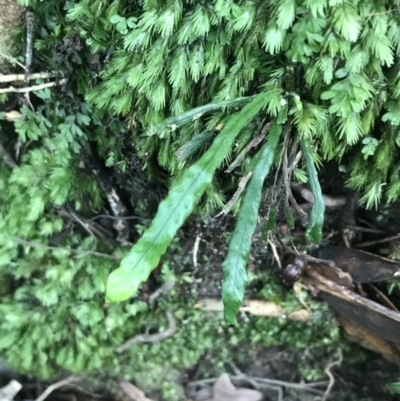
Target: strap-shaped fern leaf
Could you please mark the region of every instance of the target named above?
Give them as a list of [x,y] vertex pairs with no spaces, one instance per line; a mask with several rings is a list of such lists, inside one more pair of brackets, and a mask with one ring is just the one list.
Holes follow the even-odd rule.
[[160,133],[162,130],[167,129],[173,131],[190,122],[201,118],[204,114],[227,107],[236,107],[249,102],[255,98],[255,96],[250,96],[246,97],[242,97],[229,100],[221,101],[217,103],[212,103],[201,106],[190,110],[178,116],[174,117],[170,117],[158,124],[152,129],[147,132],[147,135],[154,135]]
[[269,100],[268,93],[262,93],[258,95],[239,112],[230,118],[219,135],[215,139],[212,145],[197,162],[190,167],[175,184],[171,189],[166,199],[161,202],[155,217],[149,227],[127,255],[123,258],[118,269],[112,272],[108,279],[106,290],[106,298],[108,302],[116,302],[126,300],[135,294],[140,284],[147,280],[152,270],[158,265],[160,258],[164,253],[178,230],[193,210],[196,203],[207,187],[212,181],[215,171],[229,152],[236,137],[241,130],[261,109]]
[[274,124],[269,134],[268,139],[256,156],[256,162],[250,183],[243,198],[236,225],[229,246],[227,256],[223,264],[224,274],[224,279],[222,289],[222,295],[224,306],[225,319],[230,323],[236,323],[236,314],[243,301],[247,279],[247,264],[251,246],[251,238],[256,228],[259,208],[261,200],[263,185],[274,159],[275,152],[282,129],[281,125]]
[[302,154],[306,164],[306,170],[308,175],[310,187],[314,197],[314,202],[311,213],[310,222],[306,230],[306,240],[310,242],[319,243],[322,238],[322,231],[324,220],[325,205],[324,202],[316,168],[313,161],[312,152],[310,148],[310,145],[307,140],[303,138],[300,143]]

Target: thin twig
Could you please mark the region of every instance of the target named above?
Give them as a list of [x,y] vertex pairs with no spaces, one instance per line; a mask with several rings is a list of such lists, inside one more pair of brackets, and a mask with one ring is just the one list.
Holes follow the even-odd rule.
[[378,244],[394,241],[400,239],[400,234],[397,234],[397,235],[385,238],[382,239],[369,241],[365,242],[355,245],[355,248],[360,248],[372,246]]
[[[121,259],[120,256],[116,255],[110,255],[93,251],[85,251],[83,252],[82,251],[71,248],[50,246],[26,240],[22,238],[18,237],[14,237],[15,241],[22,245],[30,246],[32,247],[45,249],[50,250],[64,250],[78,254],[75,256],[80,257],[88,255],[92,255],[101,257],[114,260],[118,260]],[[82,252],[82,253],[81,255],[80,252]]]
[[228,168],[225,172],[228,173],[232,172],[241,162],[244,158],[250,149],[257,146],[265,137],[266,133],[267,133],[271,126],[271,123],[269,122],[262,128],[259,135],[251,140],[235,160]]
[[141,334],[134,337],[130,339],[115,349],[117,353],[121,353],[125,351],[129,348],[134,344],[138,342],[147,343],[157,343],[162,341],[165,339],[170,337],[174,335],[176,330],[176,324],[175,319],[173,315],[169,309],[166,311],[166,315],[168,323],[168,328],[164,332],[153,334]]
[[[290,185],[290,177],[288,165],[288,157],[287,153],[288,149],[286,141],[286,137],[285,140],[283,154],[283,159],[282,168],[283,180],[286,194],[285,205],[286,206],[289,200],[291,204],[299,215],[305,218],[308,217],[307,213],[298,205],[292,193]],[[290,131],[288,131],[287,138],[289,135]]]
[[82,220],[74,211],[68,210],[67,213],[69,213],[71,218],[76,222],[80,224],[84,229],[87,232],[91,235],[97,240],[96,236],[90,228],[88,223]]
[[65,84],[67,81],[67,79],[61,79],[60,81],[56,82],[51,82],[38,85],[31,86],[31,87],[20,88],[16,88],[12,86],[11,86],[7,88],[0,88],[0,93],[8,93],[12,92],[17,93],[25,93],[42,89],[52,87],[58,84],[61,85]]
[[315,263],[321,263],[326,265],[330,267],[334,267],[336,266],[334,262],[330,260],[328,260],[316,258],[307,254],[299,253],[298,251],[294,250],[288,246],[283,242],[278,234],[275,234],[280,244],[284,249],[286,251],[297,256],[301,256],[304,259],[310,262]]
[[[11,56],[9,56],[1,52],[0,53],[0,57],[6,58],[8,60],[12,63],[13,62],[15,63],[25,70],[26,70],[26,67],[15,58]],[[5,77],[8,75],[1,75],[1,77]],[[4,81],[0,80],[0,82],[6,82],[8,81]],[[24,81],[24,78],[23,79]]]
[[[254,377],[252,375],[251,379],[258,383],[263,384],[279,386],[292,389],[299,391],[303,391],[319,395],[323,395],[323,391],[317,390],[316,391],[315,387],[324,386],[328,385],[328,381],[324,381],[312,383],[294,383],[273,379]],[[218,379],[214,378],[209,378],[211,379],[206,379],[194,381],[188,383],[189,386],[194,386],[201,385],[212,384]],[[242,381],[244,377],[240,376],[231,376],[230,378],[232,382],[235,381]]]
[[254,389],[258,390],[258,384],[252,377],[247,375],[240,370],[233,361],[229,361],[231,362],[228,362],[235,374],[235,375],[240,376],[250,384],[252,385]]
[[325,372],[329,378],[329,384],[325,392],[321,401],[326,401],[335,383],[335,379],[332,373],[331,374],[331,369],[336,366],[340,366],[342,362],[343,358],[343,355],[341,350],[339,347],[338,351],[339,355],[339,359],[327,365]]
[[216,215],[215,218],[219,217],[219,216],[228,214],[246,187],[247,183],[251,177],[253,172],[249,171],[247,175],[241,178],[239,182],[238,187],[234,194],[227,204],[222,208],[221,212]]
[[62,387],[67,385],[73,382],[82,379],[78,376],[71,376],[67,378],[51,385],[34,401],[43,401],[55,390]]
[[97,215],[91,218],[86,220],[88,222],[92,222],[98,219],[102,218],[106,218],[114,220],[136,220],[149,221],[151,220],[140,216],[125,216],[117,217],[112,215],[104,214],[99,214],[101,215]]
[[279,256],[276,249],[276,246],[273,240],[272,240],[269,235],[268,241],[268,245],[269,244],[271,248],[275,259],[280,269],[282,269],[282,264]]
[[243,380],[248,382],[255,390],[259,390],[260,387],[266,387],[266,388],[277,392],[278,397],[277,401],[282,401],[283,399],[283,392],[281,387],[272,385],[261,385],[255,381],[252,377],[244,373],[235,365],[233,361],[230,361],[229,364],[236,375],[243,378]]
[[193,264],[196,269],[197,266],[197,258],[199,246],[200,240],[200,235],[197,235],[196,238],[193,249]]
[[[347,202],[347,198],[345,197],[338,196],[338,197],[323,195],[323,197],[324,203],[327,208],[336,208],[344,206]],[[303,185],[301,184],[294,184],[293,183],[292,188],[299,192],[302,197],[308,202],[310,203],[314,203],[314,196],[311,190],[310,190]]]
[[148,301],[151,309],[152,308],[154,307],[155,302],[159,296],[168,294],[173,288],[175,284],[175,280],[168,280],[152,294],[149,296]]
[[18,167],[18,166],[11,156],[2,144],[0,144],[0,155],[3,159],[4,161],[9,167],[14,168]]

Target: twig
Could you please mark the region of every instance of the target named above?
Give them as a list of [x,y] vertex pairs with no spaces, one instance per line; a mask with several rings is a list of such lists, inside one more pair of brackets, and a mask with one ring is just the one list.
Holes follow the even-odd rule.
[[91,218],[86,220],[88,222],[92,222],[98,219],[102,218],[106,218],[116,220],[131,220],[135,219],[136,220],[149,221],[151,220],[140,216],[125,216],[117,217],[112,215],[104,214],[99,214],[101,215],[97,215]]
[[[334,208],[341,207],[345,205],[346,205],[347,201],[346,197],[335,197],[324,195],[323,194],[324,203],[326,207],[330,208]],[[314,196],[311,190],[302,185],[294,184],[293,183],[292,188],[299,192],[302,197],[308,202],[310,203],[314,203]]]
[[[292,389],[299,391],[303,391],[319,395],[323,395],[323,391],[317,390],[314,387],[325,386],[329,383],[326,381],[311,383],[294,383],[273,379],[255,377],[251,377],[251,379],[258,383],[263,384],[279,386]],[[209,384],[212,384],[218,379],[214,378],[209,378],[211,379],[206,379],[189,382],[188,385],[193,386]],[[242,381],[244,377],[240,376],[231,376],[230,378],[232,382],[235,381]]]
[[335,383],[335,379],[332,373],[331,374],[331,369],[335,366],[340,366],[342,362],[343,358],[343,355],[341,350],[339,347],[338,351],[339,355],[339,359],[327,365],[325,372],[329,378],[329,383],[321,401],[326,401]]
[[355,248],[360,248],[367,247],[378,244],[382,243],[389,242],[400,239],[400,234],[397,234],[397,235],[385,238],[382,239],[369,241],[365,242],[355,245]]
[[[0,53],[0,57],[6,58],[8,60],[15,63],[25,70],[26,70],[26,67],[21,63],[14,57],[7,55],[1,52]],[[5,77],[8,75],[1,75],[1,77]],[[8,81],[4,81],[0,80],[0,82],[6,82]],[[24,80],[24,79],[25,78],[21,79]]]
[[20,88],[16,88],[12,86],[11,86],[7,88],[0,88],[0,93],[8,93],[12,92],[19,93],[25,93],[42,89],[52,87],[58,84],[61,85],[65,84],[67,81],[67,79],[62,79],[58,82],[51,82],[38,85],[35,85],[30,87]]
[[258,388],[258,383],[249,376],[248,376],[241,371],[236,365],[233,361],[230,361],[228,362],[235,374],[236,375],[240,376],[247,381],[253,386],[253,388],[257,390]]
[[82,254],[78,253],[82,251],[74,249],[73,248],[61,247],[50,246],[37,243],[31,241],[25,240],[19,237],[14,237],[15,241],[22,245],[51,250],[64,250],[78,254],[75,256],[80,257],[88,255],[92,255],[101,257],[114,260],[119,260],[120,258],[119,256],[115,255],[110,255],[93,251],[84,251]]
[[291,204],[300,216],[305,218],[309,215],[298,205],[292,193],[290,185],[290,176],[288,167],[287,142],[287,138],[289,137],[290,129],[285,138],[283,154],[282,172],[283,176],[283,180],[286,194],[285,205],[286,206],[289,200]]
[[241,162],[244,158],[245,156],[251,148],[258,146],[259,143],[265,138],[266,134],[270,128],[272,123],[268,122],[270,123],[265,124],[263,128],[261,130],[259,135],[251,140],[241,152],[231,165],[228,168],[225,172],[228,173],[232,172]]
[[151,308],[153,308],[154,304],[156,300],[159,296],[164,295],[170,292],[173,288],[175,284],[175,281],[173,280],[168,280],[152,294],[149,297],[148,301]]
[[2,144],[0,144],[0,157],[1,155],[4,161],[9,167],[14,168],[18,167],[18,166],[11,156]]
[[[1,83],[14,82],[21,81],[25,81],[26,78],[24,74],[8,74],[6,75],[0,75],[0,81]],[[28,74],[27,77],[28,81],[30,80],[43,79],[47,79],[56,77],[60,75],[60,73],[53,73],[44,72],[40,73],[36,73]],[[25,68],[20,62],[19,64],[20,66],[25,69]],[[4,55],[0,53],[0,56],[4,56]]]
[[288,246],[283,242],[278,234],[275,234],[280,244],[284,249],[286,251],[297,256],[301,256],[304,259],[310,262],[315,263],[321,263],[326,265],[330,267],[334,267],[336,266],[334,262],[329,260],[322,259],[316,258],[307,254],[299,253],[298,251],[294,250]]
[[168,323],[168,328],[163,332],[155,334],[141,334],[134,337],[130,339],[115,349],[117,353],[121,353],[125,351],[129,348],[134,344],[138,342],[147,343],[157,343],[162,341],[165,339],[170,337],[174,335],[176,330],[176,323],[174,317],[169,309],[166,311],[166,315]]
[[279,256],[277,252],[275,244],[271,238],[269,236],[268,240],[268,244],[269,244],[271,248],[275,259],[280,269],[282,269],[282,264]]
[[67,212],[72,219],[73,220],[80,224],[84,229],[87,232],[91,235],[97,240],[96,236],[90,228],[88,223],[82,220],[74,211],[68,210]]
[[278,395],[277,401],[282,401],[283,399],[283,392],[281,387],[272,385],[262,384],[261,385],[255,381],[252,377],[247,375],[240,370],[234,363],[233,361],[230,361],[229,364],[236,375],[243,378],[243,380],[248,382],[255,390],[259,390],[261,386],[262,387],[272,390],[277,392],[277,397]]
[[197,266],[197,256],[199,247],[200,239],[200,235],[197,235],[195,241],[193,249],[193,264],[196,269]]
[[43,401],[55,390],[62,387],[67,385],[73,382],[82,379],[78,376],[70,376],[70,377],[55,383],[49,386],[35,401]]
[[229,213],[233,206],[236,202],[241,194],[244,190],[247,184],[247,183],[252,175],[252,174],[251,170],[247,175],[241,178],[239,182],[238,187],[234,194],[227,204],[222,208],[221,212],[216,215],[215,218],[219,217],[223,214],[225,215]]

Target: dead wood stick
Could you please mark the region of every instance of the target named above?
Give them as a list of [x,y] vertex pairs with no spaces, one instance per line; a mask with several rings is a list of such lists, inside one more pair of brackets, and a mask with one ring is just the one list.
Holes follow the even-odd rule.
[[176,330],[176,324],[175,319],[170,310],[166,310],[166,315],[168,323],[168,327],[165,331],[160,333],[147,335],[148,334],[141,334],[134,337],[130,339],[115,349],[117,353],[121,353],[125,351],[129,348],[134,344],[138,342],[147,343],[157,343],[162,341],[165,339],[170,337],[174,335]]
[[[7,55],[1,52],[0,53],[0,57],[2,57],[6,59],[11,63],[14,63],[18,65],[25,70],[26,70],[26,67],[22,64],[14,57]],[[22,80],[26,79],[24,75]],[[1,78],[4,75],[0,75]],[[1,82],[7,82],[5,81],[0,81]]]
[[334,267],[336,266],[334,262],[329,260],[322,259],[316,258],[307,254],[299,253],[298,251],[294,250],[285,244],[281,239],[279,235],[275,234],[275,235],[278,240],[280,244],[284,249],[285,251],[300,257],[310,262],[315,263],[321,263],[326,265],[330,267]]
[[9,167],[14,168],[18,167],[16,163],[10,155],[2,144],[0,144],[0,155],[3,159],[4,161]]
[[42,89],[52,87],[58,84],[61,85],[65,84],[67,81],[67,79],[62,79],[58,82],[51,82],[38,85],[35,85],[30,87],[20,88],[16,88],[12,86],[11,86],[7,88],[0,88],[0,93],[8,93],[12,92],[17,93],[25,93]]
[[80,377],[78,376],[71,376],[67,378],[51,385],[34,401],[43,401],[55,390],[71,383],[80,379]]
[[332,373],[331,374],[331,369],[335,366],[340,366],[342,362],[343,358],[342,352],[340,348],[339,347],[338,353],[339,351],[339,359],[327,365],[325,372],[329,378],[329,383],[321,401],[326,401],[334,385],[335,381],[335,379]]
[[[0,83],[15,82],[22,81],[20,82],[25,81],[25,74],[13,74],[1,75],[0,73]],[[45,79],[53,78],[62,75],[59,73],[51,72],[53,73],[45,72],[39,72],[41,73],[36,73],[28,74],[27,77],[28,80]]]
[[355,245],[355,248],[361,248],[383,243],[398,240],[400,239],[400,234],[397,234],[397,235],[381,239],[364,242],[359,244]]
[[[296,390],[308,392],[319,395],[323,395],[322,391],[315,389],[315,387],[324,386],[329,382],[325,381],[310,383],[293,383],[274,379],[255,377],[251,377],[251,379],[258,383],[279,386]],[[189,382],[188,385],[193,386],[211,384],[215,383],[218,380],[215,378],[209,378],[211,379],[206,379]],[[231,382],[238,382],[243,381],[243,376],[230,376]]]

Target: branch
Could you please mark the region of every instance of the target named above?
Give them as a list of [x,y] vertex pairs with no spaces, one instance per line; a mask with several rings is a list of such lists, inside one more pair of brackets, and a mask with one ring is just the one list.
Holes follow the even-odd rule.
[[[286,388],[293,389],[299,391],[303,391],[312,393],[318,395],[322,395],[322,391],[316,389],[314,388],[322,385],[326,385],[327,382],[325,381],[310,383],[294,383],[273,379],[256,377],[248,376],[258,384],[265,384],[279,386]],[[217,378],[206,379],[193,381],[188,383],[188,385],[193,386],[208,384],[212,384],[216,382]],[[230,378],[232,382],[239,382],[243,381],[243,376],[239,375],[240,376],[231,376]]]
[[0,93],[8,93],[12,92],[19,93],[25,93],[42,89],[54,86],[58,84],[61,85],[65,84],[68,80],[64,78],[65,79],[62,79],[58,82],[51,82],[38,85],[35,85],[30,87],[20,88],[16,88],[12,86],[11,86],[7,88],[0,88]]
[[[26,67],[22,64],[14,57],[10,56],[0,52],[0,57],[6,58],[11,63],[15,63],[25,70],[26,70]],[[0,79],[0,82],[7,82],[5,81],[1,81]],[[24,81],[24,78],[23,79]]]
[[[14,82],[19,81],[25,81],[25,74],[8,74],[6,75],[0,75],[0,83]],[[36,73],[28,74],[27,77],[28,80],[45,79],[53,78],[62,75],[59,73],[54,73],[43,72],[39,73]],[[2,56],[1,52],[0,56]]]
[[2,144],[0,144],[0,157],[1,155],[3,159],[6,164],[10,167],[14,169],[14,168],[18,167],[16,163],[8,152]]
[[339,359],[327,365],[325,372],[328,375],[329,379],[329,384],[325,392],[321,401],[326,401],[334,385],[335,381],[333,374],[331,373],[331,369],[335,366],[340,366],[342,362],[343,358],[342,352],[340,347],[338,351],[339,355]]
[[74,381],[78,380],[81,378],[78,376],[71,376],[67,378],[51,385],[34,401],[43,401],[55,390],[59,388],[67,385]]
[[130,339],[115,349],[117,353],[121,353],[127,350],[131,346],[135,343],[139,342],[146,343],[157,343],[162,341],[165,339],[170,337],[174,335],[176,330],[176,323],[174,318],[170,310],[166,310],[166,315],[168,322],[168,327],[165,331],[160,333],[147,335],[148,334],[141,334],[134,337]]

